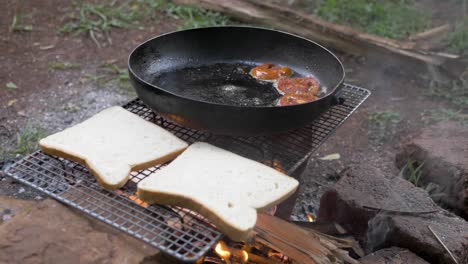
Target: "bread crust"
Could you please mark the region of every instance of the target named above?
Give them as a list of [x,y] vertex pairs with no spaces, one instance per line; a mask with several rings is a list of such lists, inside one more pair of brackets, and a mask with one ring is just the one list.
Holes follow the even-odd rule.
[[[56,148],[50,147],[43,143],[39,142],[39,146],[42,151],[50,155],[61,157],[68,160],[74,161],[84,166],[89,170],[92,175],[94,175],[98,183],[105,188],[113,190],[120,188],[125,185],[129,178],[129,175],[114,185],[106,183],[103,178],[88,161],[87,158],[77,155],[71,154],[63,150]],[[143,163],[129,165],[131,171],[137,171],[161,164],[168,162],[174,159],[184,151],[188,147],[185,147],[172,152],[167,155],[153,160],[142,162]]]
[[[161,204],[174,206],[178,206],[192,210],[210,219],[210,222],[214,225],[232,240],[239,241],[247,241],[253,236],[253,229],[243,230],[238,229],[230,225],[215,212],[211,210],[200,202],[193,198],[175,194],[170,194],[153,190],[147,190],[138,188],[138,197],[144,201],[153,204]],[[280,203],[286,199],[297,190],[297,187],[293,189],[286,195],[279,200],[269,204],[264,207],[256,209],[257,213],[262,210],[265,210],[275,205]]]
[[234,240],[244,240],[249,238],[256,223],[256,216],[259,211],[267,209],[283,201],[296,191],[299,183],[293,178],[264,165],[231,152],[204,142],[195,142],[186,151],[166,167],[161,170],[150,175],[138,183],[138,195],[140,199],[151,204],[155,203],[174,206],[178,206],[192,210],[204,216],[222,232]]
[[215,226],[231,239],[237,241],[246,241],[251,237],[253,233],[253,229],[243,230],[238,229],[230,225],[213,211],[195,199],[181,195],[171,194],[151,190],[138,189],[138,195],[140,199],[151,204],[161,204],[174,206],[178,206],[189,209],[200,214],[205,217],[209,219],[211,223]]

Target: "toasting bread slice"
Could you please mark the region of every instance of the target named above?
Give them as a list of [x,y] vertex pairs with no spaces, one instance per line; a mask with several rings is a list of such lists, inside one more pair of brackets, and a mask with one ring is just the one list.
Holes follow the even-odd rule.
[[91,172],[102,186],[111,189],[119,188],[125,184],[131,171],[146,168],[172,160],[189,145],[164,129],[120,107],[110,107],[81,123],[40,140],[39,145],[44,152],[78,162],[88,167]]
[[248,159],[209,144],[199,142],[194,144],[167,166],[147,177],[138,184],[138,194],[141,199],[150,203],[181,206],[198,212],[207,218],[233,240],[242,240],[248,237],[256,222],[256,209],[264,209],[272,206],[284,200],[296,190],[298,184],[296,180],[260,163]]

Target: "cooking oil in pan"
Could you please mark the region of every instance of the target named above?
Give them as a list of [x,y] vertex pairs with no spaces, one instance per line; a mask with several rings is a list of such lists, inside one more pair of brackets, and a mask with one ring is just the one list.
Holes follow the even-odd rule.
[[[256,79],[250,74],[252,69],[257,66],[255,63],[215,63],[207,65],[178,68],[163,72],[155,76],[152,81],[152,84],[169,91],[177,95],[195,100],[228,105],[241,106],[274,106],[278,105],[278,101],[282,94],[276,87],[276,82],[272,81],[264,81]],[[292,77],[303,77],[304,75],[295,72]],[[323,95],[324,91],[323,89],[318,96]]]
[[267,106],[275,104],[280,95],[274,87],[273,83],[260,81],[252,77],[249,72],[254,65],[243,63],[215,63],[215,64],[192,67],[186,67],[164,72],[155,76],[152,82],[154,85],[178,95],[196,100],[222,104],[241,106]]

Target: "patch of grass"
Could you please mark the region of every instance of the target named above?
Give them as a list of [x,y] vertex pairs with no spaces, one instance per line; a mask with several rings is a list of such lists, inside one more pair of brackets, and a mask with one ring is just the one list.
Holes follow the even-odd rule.
[[392,137],[393,132],[396,128],[397,124],[401,121],[400,115],[398,112],[388,111],[382,111],[380,112],[370,113],[368,118],[369,122],[369,128],[368,135],[371,142],[376,143],[380,143]]
[[129,79],[128,70],[125,68],[121,68],[114,64],[106,64],[102,66],[105,72],[108,77],[107,82],[109,83],[113,83],[117,84],[120,88],[128,88],[129,86]]
[[88,34],[98,47],[101,47],[100,39],[106,39],[111,44],[113,43],[109,35],[111,28],[124,28],[129,27],[139,19],[140,13],[137,8],[132,8],[129,4],[129,2],[119,3],[116,1],[112,1],[102,4],[95,4],[82,1],[80,2],[75,2],[76,10],[71,16],[71,21],[62,26],[59,30],[62,33],[73,33],[77,34],[84,33]]
[[447,108],[436,109],[424,112],[423,116],[428,123],[440,121],[447,121],[449,120],[456,121],[464,125],[468,125],[468,69],[458,78],[445,83],[440,83],[434,81],[430,83],[429,88],[425,95],[431,98],[442,100],[448,103]]
[[228,17],[219,12],[207,10],[197,6],[187,5],[178,5],[165,0],[139,0],[138,2],[145,8],[143,9],[150,11],[150,15],[154,18],[155,10],[158,10],[176,19],[182,20],[183,24],[179,26],[179,29],[185,29],[202,27],[217,26],[221,26],[226,25],[232,22]]
[[428,24],[429,18],[426,14],[418,10],[411,1],[405,0],[389,0],[385,1],[377,0],[322,0],[315,10],[315,15],[334,23],[345,25],[349,25],[358,30],[377,35],[396,39],[403,38],[413,33],[419,32],[426,28]]
[[408,160],[406,164],[407,173],[409,174],[408,177],[408,181],[409,181],[415,185],[416,187],[420,187],[419,184],[422,174],[422,168],[424,164],[424,162],[418,165],[416,162],[409,160]]
[[444,121],[449,121],[449,120],[458,122],[464,126],[468,126],[468,114],[463,112],[460,110],[456,111],[451,109],[436,109],[438,110],[433,110],[426,112],[424,116],[425,120],[429,123]]
[[389,125],[390,124],[398,123],[400,120],[400,115],[398,112],[388,111],[383,111],[381,112],[375,112],[370,114],[369,117],[369,121],[372,125],[380,127],[385,127]]
[[74,113],[79,112],[82,108],[79,106],[72,103],[68,103],[64,106],[63,106],[62,110],[67,112],[70,113]]
[[465,18],[464,20],[456,24],[455,29],[452,33],[449,34],[446,40],[446,43],[450,52],[458,54],[464,56],[468,56],[468,18]]
[[10,31],[15,32],[27,31],[31,31],[33,30],[33,26],[30,24],[25,24],[24,21],[24,15],[20,13],[18,13],[14,15],[11,26],[10,27]]
[[218,12],[211,11],[195,6],[177,5],[164,0],[134,0],[122,2],[114,0],[104,4],[95,4],[84,2],[75,2],[76,9],[71,16],[71,21],[62,26],[59,30],[62,33],[71,33],[78,34],[83,33],[88,34],[98,47],[101,47],[101,40],[105,39],[109,44],[113,44],[109,34],[112,28],[129,28],[137,25],[139,21],[149,17],[154,19],[159,14],[163,13],[177,19],[183,20],[183,24],[178,28],[191,28],[213,26],[225,25],[230,22],[229,18]]
[[165,7],[167,14],[177,19],[181,19],[185,22],[178,29],[184,29],[204,27],[215,26],[223,26],[228,24],[231,22],[229,18],[221,13],[208,10],[195,6],[185,6],[169,4]]
[[65,70],[74,69],[78,69],[82,66],[80,64],[67,62],[52,62],[48,64],[48,68],[51,70]]
[[37,149],[38,141],[46,135],[46,131],[42,128],[34,125],[31,123],[29,121],[21,131],[17,133],[17,146],[15,150],[13,150],[13,154],[19,154],[23,155],[28,154],[32,152]]
[[93,74],[90,74],[88,73],[83,76],[82,80],[86,81],[95,82],[100,82],[100,80],[105,76]]
[[2,146],[0,146],[0,167],[2,166],[2,162],[3,162],[9,157],[9,153],[8,153],[7,149]]
[[95,82],[99,85],[104,86],[108,86],[117,85],[119,88],[130,91],[131,89],[128,72],[126,68],[122,68],[117,65],[113,63],[107,63],[109,64],[104,64],[99,67],[96,74],[89,74],[85,75],[85,79],[89,81]]
[[165,10],[169,4],[168,1],[164,0],[136,0],[138,1],[134,2],[132,6],[136,9],[140,9],[142,14],[142,16],[147,17],[154,19],[156,19],[161,13],[161,11],[165,11]]
[[453,80],[447,83],[441,83],[434,81],[430,82],[429,89],[425,94],[426,96],[437,99],[441,99],[445,100],[450,103],[455,107],[468,108],[468,70],[457,79]]

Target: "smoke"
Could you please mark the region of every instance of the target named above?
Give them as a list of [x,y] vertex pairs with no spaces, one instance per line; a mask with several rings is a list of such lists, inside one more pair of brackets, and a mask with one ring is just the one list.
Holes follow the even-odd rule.
[[387,236],[391,229],[391,227],[388,220],[387,220],[389,216],[385,213],[380,213],[368,221],[368,229],[366,235],[365,243],[364,247],[365,251],[369,253],[377,250],[383,247],[386,240]]

